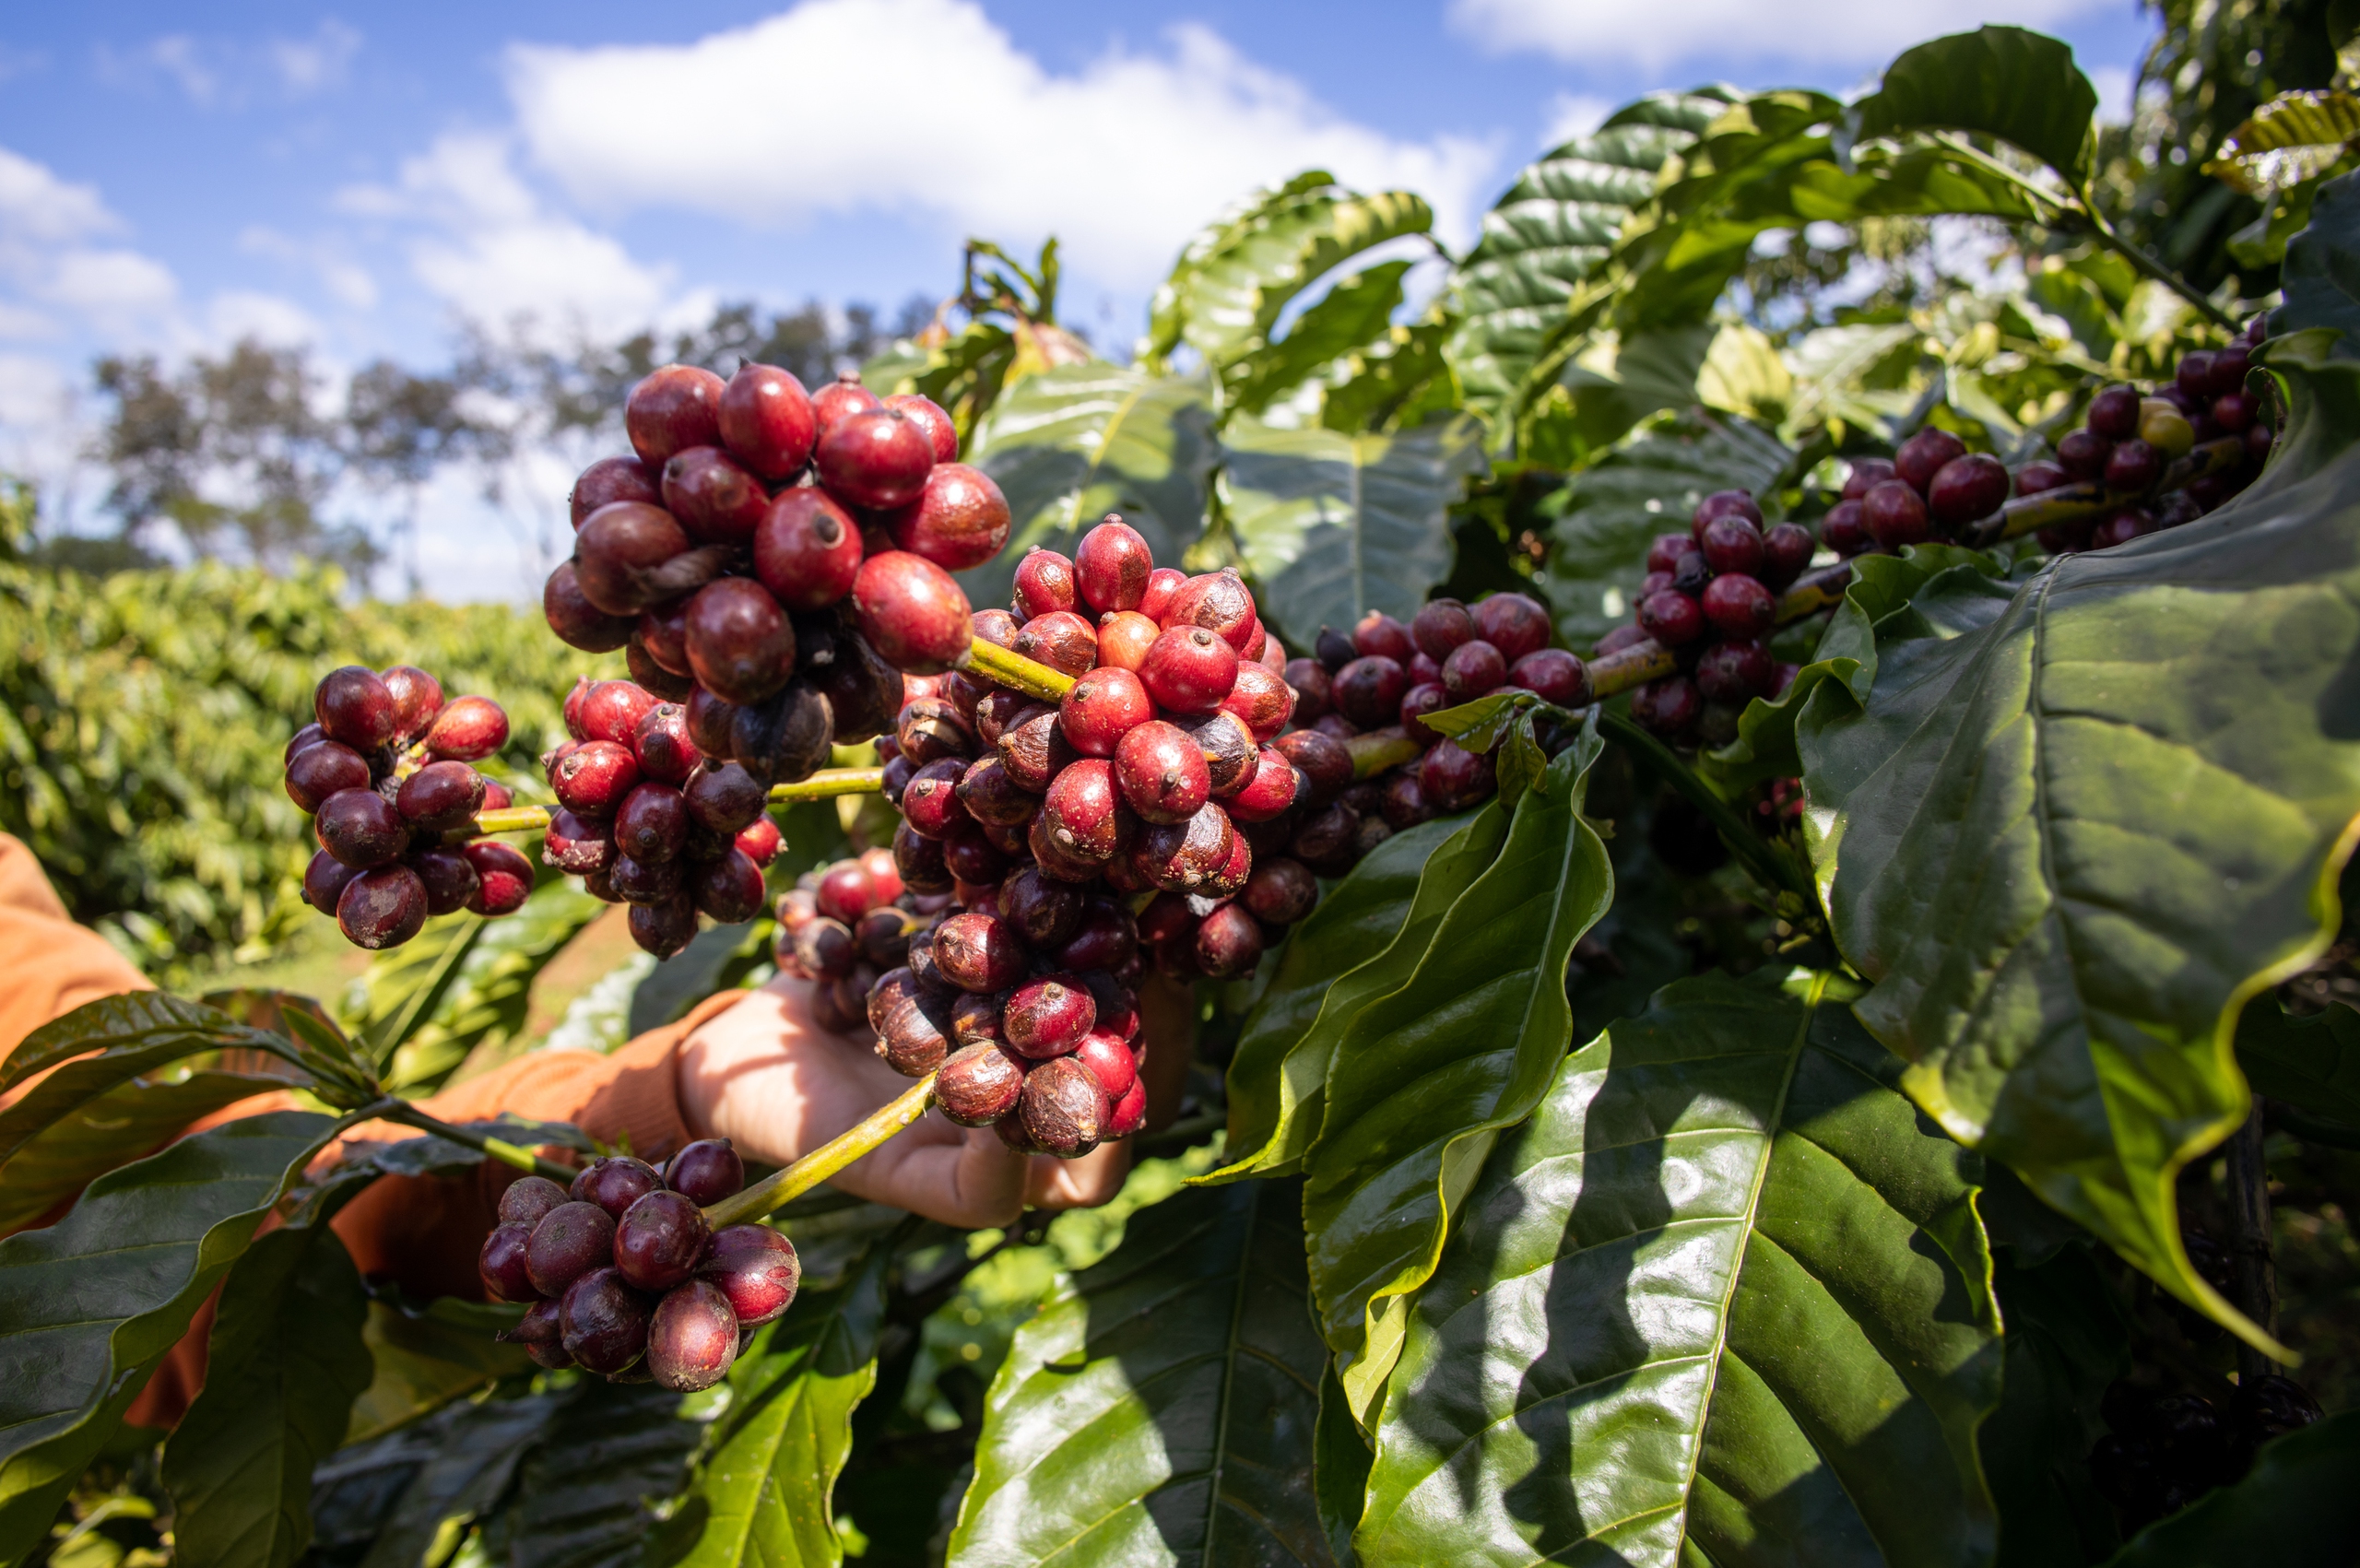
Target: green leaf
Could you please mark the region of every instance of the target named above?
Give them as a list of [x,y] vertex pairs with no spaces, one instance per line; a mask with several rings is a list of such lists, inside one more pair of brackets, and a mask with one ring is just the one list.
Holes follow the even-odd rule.
[[950,1545],[951,1568],[1007,1568],[1041,1563],[1331,1564],[1314,1488],[1311,1455],[1325,1352],[1304,1310],[1304,1264],[1294,1183],[1251,1182],[1212,1191],[1186,1191],[1141,1213],[1114,1254],[1075,1277],[1021,1329],[987,1397],[974,1474]]
[[2259,195],[2281,192],[2319,177],[2343,157],[2350,144],[2360,137],[2360,100],[2343,92],[2306,90],[2283,93],[2263,104],[2225,137],[2203,171],[2245,195]]
[[1071,553],[1080,536],[1115,512],[1144,536],[1159,561],[1176,562],[1203,529],[1210,474],[1216,456],[1208,383],[1200,378],[1164,376],[1094,362],[1052,370],[1029,378],[1004,395],[974,431],[965,460],[987,473],[1003,490],[1014,518],[1010,540],[993,562],[961,574],[972,602],[980,605],[1006,602],[1016,562],[1034,545]]
[[1385,336],[1403,299],[1402,277],[1412,265],[1406,260],[1375,265],[1340,281],[1299,316],[1284,336],[1241,358],[1232,367],[1233,407],[1246,413],[1258,413],[1296,388],[1335,360]]
[[1857,1007],[1869,1029],[1911,1063],[1904,1087],[1949,1133],[2011,1165],[2042,1197],[2184,1299],[2260,1345],[2268,1342],[2189,1267],[2178,1235],[2174,1173],[2242,1121],[2248,1101],[2229,1046],[2245,997],[2311,961],[2337,924],[2335,880],[2360,810],[2360,759],[2349,672],[2360,632],[2360,466],[2346,444],[2360,404],[2360,368],[2321,359],[2312,337],[2263,350],[2296,399],[2283,454],[2260,482],[2212,515],[2125,550],[2063,558],[2022,585],[1998,616],[1960,635],[1886,643],[1865,711],[1838,682],[1822,682],[1799,725],[1813,859],[1835,935],[1847,960],[1876,984]]
[[1580,813],[1587,770],[1600,749],[1593,731],[1552,762],[1542,784],[1518,803],[1499,855],[1447,909],[1413,970],[1363,1005],[1339,1033],[1327,1087],[1327,1120],[1308,1159],[1304,1215],[1310,1237],[1310,1277],[1323,1332],[1342,1359],[1344,1386],[1363,1419],[1397,1354],[1407,1295],[1430,1277],[1451,1221],[1500,1129],[1522,1120],[1539,1102],[1571,1040],[1564,973],[1573,945],[1611,902],[1611,871],[1602,841]]
[[1229,1071],[1229,1164],[1199,1179],[1212,1185],[1247,1175],[1292,1175],[1319,1133],[1334,1044],[1344,1025],[1370,997],[1398,986],[1430,943],[1443,914],[1497,853],[1507,833],[1508,813],[1488,803],[1471,817],[1438,819],[1389,837],[1322,897],[1311,914],[1292,931],[1270,981],[1245,1024]]
[[2271,316],[2273,334],[2290,334],[2312,328],[2330,328],[2342,335],[2335,351],[2342,356],[2360,356],[2360,174],[2348,174],[2321,184],[2314,197],[2309,226],[2288,242],[2281,277],[2285,304]]
[[520,1461],[571,1402],[571,1389],[553,1393],[456,1405],[392,1434],[338,1451],[315,1470],[312,1508],[317,1553],[360,1562],[362,1568],[413,1568],[425,1560],[447,1521],[490,1514],[508,1489]]
[[2347,1006],[2332,1005],[2317,1017],[2303,1019],[2287,1014],[2271,995],[2251,999],[2237,1020],[2236,1039],[2236,1058],[2253,1090],[2301,1110],[2354,1127],[2360,1127],[2360,1015]]
[[244,1118],[181,1140],[152,1157],[101,1175],[57,1224],[0,1241],[0,1562],[15,1562],[46,1533],[56,1508],[212,1288],[247,1246],[258,1224],[290,1181],[324,1143],[337,1124],[317,1114],[282,1112]]
[[370,1382],[352,1403],[344,1442],[360,1443],[380,1437],[503,1377],[530,1375],[534,1366],[521,1346],[498,1341],[494,1336],[521,1318],[515,1308],[442,1298],[420,1304],[381,1296],[370,1300],[362,1335],[374,1369]]
[[1287,304],[1334,266],[1377,245],[1431,230],[1432,210],[1421,197],[1400,191],[1361,196],[1316,172],[1299,177],[1192,242],[1154,300],[1148,358],[1157,363],[1182,341],[1190,345],[1227,381],[1231,368],[1263,349]]
[[2151,1526],[2109,1561],[2108,1568],[2237,1568],[2265,1562],[2272,1568],[2339,1568],[2351,1561],[2353,1540],[2360,1529],[2360,1491],[2351,1484],[2360,1462],[2360,1411],[2345,1411],[2268,1443],[2259,1451],[2253,1469],[2243,1480],[2208,1494],[2178,1515]]
[[885,1279],[895,1248],[875,1246],[856,1274],[834,1291],[804,1291],[784,1318],[760,1331],[727,1375],[732,1399],[691,1481],[687,1498],[667,1527],[667,1547],[658,1561],[699,1567],[840,1564],[844,1549],[832,1520],[830,1495],[851,1448],[851,1414],[876,1385],[878,1341],[883,1320]]
[[1667,987],[1649,1008],[1552,1066],[1546,1099],[1491,1155],[1434,1279],[1420,1294],[1385,1404],[1358,1549],[1369,1565],[1605,1561],[1635,1565],[1748,1562],[1978,1565],[1989,1562],[1995,1520],[1976,1456],[1976,1429],[2000,1399],[2000,1326],[1973,1198],[1976,1159],[1924,1126],[1889,1083],[1891,1060],[1822,994],[1825,981],[1799,975],[1793,995],[1715,974]]
[[7,1158],[0,1185],[0,1235],[20,1229],[70,1198],[100,1174],[161,1148],[202,1116],[241,1100],[308,1081],[296,1073],[240,1072],[183,1066],[164,1077],[133,1079],[79,1104],[18,1146]]
[[1557,629],[1567,645],[1585,652],[1611,630],[1630,620],[1649,546],[1656,535],[1687,531],[1695,506],[1706,495],[1728,488],[1760,492],[1787,467],[1792,454],[1772,436],[1741,420],[1699,414],[1667,422],[1573,477],[1544,509],[1555,512],[1553,542],[1538,583],[1555,609]]
[[1350,1565],[1357,1562],[1350,1542],[1362,1516],[1363,1497],[1374,1455],[1360,1429],[1331,1359],[1325,1367],[1319,1387],[1317,1423],[1314,1437],[1314,1488],[1330,1553],[1339,1563]]
[[1859,137],[1886,137],[1929,130],[1955,130],[1993,136],[2040,159],[2078,183],[2087,176],[2098,95],[2076,65],[2069,43],[2016,27],[1987,26],[1975,31],[1936,39],[1906,51],[1886,69],[1880,89],[1854,108]]
[[1622,108],[1596,133],[1568,141],[1524,169],[1484,218],[1482,236],[1448,285],[1460,321],[1448,349],[1470,402],[1493,416],[1528,376],[1549,331],[1577,288],[1610,253],[1632,210],[1648,201],[1667,159],[1689,146],[1730,101],[1726,90],[1709,89],[1695,95],[1656,94]]
[[1430,726],[1473,752],[1489,752],[1508,734],[1520,716],[1531,708],[1538,700],[1532,693],[1518,690],[1493,692],[1427,715]]
[[[2086,1458],[2106,1430],[2099,1409],[2106,1388],[2129,1367],[2130,1329],[2087,1245],[2068,1245],[2036,1267],[2027,1266],[2003,1244],[1995,1246],[1993,1281],[2005,1326],[2001,1401],[1980,1430],[1978,1447],[2000,1516],[1999,1564],[2005,1568],[2080,1568],[2108,1554],[2120,1539],[2112,1509],[2094,1488]],[[1979,1197],[1978,1209],[1988,1217],[1990,1194]],[[1996,1225],[1989,1232],[1995,1244],[2003,1240]]]
[[352,1402],[371,1380],[372,1363],[361,1336],[366,1303],[358,1272],[336,1233],[323,1221],[280,1228],[258,1239],[230,1269],[221,1293],[208,1346],[204,1386],[164,1447],[163,1477],[175,1506],[175,1564],[285,1568],[310,1544],[313,1473],[316,1462],[341,1444]]
[[1469,418],[1444,418],[1403,433],[1350,436],[1322,429],[1280,430],[1241,417],[1230,420],[1221,492],[1230,528],[1259,590],[1264,619],[1306,646],[1321,625],[1349,627],[1371,607],[1408,619],[1422,601],[1426,585],[1446,575],[1450,560],[1449,507],[1464,494],[1464,480],[1484,467],[1478,426]]
[[[1727,746],[1699,757],[1698,771],[1728,797],[1767,779],[1799,776],[1803,770],[1796,741],[1796,725],[1813,691],[1823,679],[1840,682],[1857,701],[1866,701],[1876,680],[1880,639],[1953,635],[1972,629],[1948,611],[1963,600],[1996,596],[1996,607],[2006,603],[2010,590],[1997,584],[2004,570],[1995,557],[1953,545],[1929,544],[1906,548],[1902,555],[1862,555],[1852,560],[1852,579],[1811,658],[1777,700],[1751,700],[1740,716],[1738,737]],[[1943,619],[1940,625],[1914,602],[1921,595]]]
[[584,1377],[560,1416],[561,1440],[539,1444],[520,1465],[512,1496],[485,1529],[486,1556],[511,1568],[639,1568],[644,1562],[663,1508],[679,1492],[704,1424],[682,1416],[682,1397],[654,1385],[617,1385]]

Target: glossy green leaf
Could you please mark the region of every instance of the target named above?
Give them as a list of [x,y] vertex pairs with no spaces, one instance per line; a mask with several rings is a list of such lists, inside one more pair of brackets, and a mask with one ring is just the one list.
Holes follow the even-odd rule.
[[1405,192],[1357,195],[1315,171],[1290,183],[1210,230],[1189,246],[1155,298],[1147,356],[1157,363],[1182,341],[1196,349],[1209,365],[1224,373],[1265,347],[1287,305],[1315,281],[1339,265],[1377,245],[1430,230],[1433,211],[1422,198]]
[[[2099,1409],[2106,1388],[2130,1367],[2130,1327],[2101,1272],[2092,1248],[2069,1244],[2036,1267],[2015,1256],[1996,1224],[1988,1226],[1995,1248],[1993,1280],[2005,1327],[2001,1401],[1979,1433],[1979,1450],[2000,1520],[1997,1568],[2077,1568],[2104,1559],[2120,1541],[2113,1512],[2093,1484],[2086,1458],[2106,1430]],[[1988,1222],[1990,1196],[1987,1190],[1977,1203]]]
[[100,1176],[57,1224],[0,1241],[0,1562],[14,1562],[45,1534],[57,1505],[214,1286],[245,1249],[267,1210],[337,1125],[324,1115],[282,1111],[242,1119],[181,1140],[158,1154]]
[[1975,1451],[1976,1429],[2000,1398],[2000,1326],[1972,1192],[1976,1160],[1926,1126],[1889,1083],[1892,1062],[1808,976],[1794,994],[1716,975],[1680,983],[1560,1064],[1531,1121],[1502,1137],[1470,1195],[1439,1270],[1420,1295],[1385,1403],[1358,1549],[1368,1567],[1552,1562],[1985,1564],[1995,1522]]
[[1330,1359],[1319,1385],[1317,1424],[1314,1437],[1314,1490],[1331,1556],[1348,1568],[1357,1561],[1350,1543],[1362,1517],[1364,1492],[1374,1455],[1353,1415],[1350,1402]]
[[351,1404],[344,1442],[358,1443],[378,1438],[504,1377],[530,1375],[534,1366],[521,1346],[502,1342],[494,1337],[522,1315],[516,1309],[445,1298],[420,1304],[380,1296],[370,1301],[362,1335],[373,1369],[370,1382]]
[[1554,610],[1559,633],[1566,644],[1584,654],[1614,627],[1631,622],[1650,543],[1658,534],[1686,531],[1697,502],[1724,488],[1760,491],[1788,466],[1792,454],[1770,434],[1737,419],[1695,414],[1658,428],[1576,476],[1545,508],[1554,513],[1553,541],[1538,582]]
[[[1858,701],[1867,700],[1877,677],[1880,639],[1951,636],[1974,628],[2008,599],[2009,590],[1997,583],[2003,571],[1995,557],[1948,544],[1906,547],[1901,555],[1864,555],[1853,559],[1853,576],[1813,654],[1784,694],[1774,700],[1753,699],[1740,714],[1737,739],[1698,759],[1698,771],[1729,796],[1767,779],[1800,776],[1802,768],[1794,733],[1802,711],[1822,680],[1840,681]],[[1987,607],[1973,605],[1977,597],[1995,601]],[[1928,601],[1923,608],[1914,607],[1921,593]]]
[[2283,191],[2320,176],[2343,157],[2351,143],[2360,138],[2360,99],[2344,92],[2306,90],[2283,93],[2262,105],[2228,135],[2204,167],[2205,171],[2248,195],[2260,195]]
[[704,1425],[681,1416],[682,1397],[653,1385],[617,1385],[584,1377],[551,1428],[551,1439],[537,1445],[519,1466],[512,1494],[483,1531],[487,1555],[508,1568],[639,1568],[652,1557],[651,1539],[664,1510],[680,1491]]
[[1438,301],[1415,324],[1396,326],[1363,348],[1341,355],[1323,370],[1318,423],[1324,428],[1348,434],[1413,430],[1463,406],[1460,385],[1445,350],[1454,322]]
[[2254,1091],[2316,1115],[2360,1129],[2360,1011],[2337,1004],[2313,1018],[2297,1018],[2283,1011],[2273,996],[2262,995],[2248,1001],[2236,1026],[2236,1060]]
[[988,1395],[974,1474],[950,1545],[950,1568],[1011,1568],[1040,1563],[1225,1565],[1331,1562],[1312,1482],[1312,1447],[1325,1352],[1305,1310],[1303,1251],[1294,1183],[1255,1181],[1212,1191],[1186,1191],[1139,1213],[1116,1251],[1073,1279],[1021,1329]]
[[805,1290],[784,1318],[760,1332],[728,1374],[732,1401],[719,1421],[681,1506],[667,1526],[660,1561],[700,1568],[749,1564],[791,1568],[840,1563],[844,1553],[831,1514],[831,1492],[851,1448],[851,1413],[875,1386],[886,1276],[894,1248],[879,1244],[844,1284],[832,1291]]
[[1229,421],[1221,492],[1230,529],[1257,587],[1264,618],[1301,645],[1308,645],[1321,626],[1349,627],[1372,607],[1408,619],[1423,600],[1426,585],[1446,575],[1450,560],[1449,507],[1463,496],[1465,479],[1485,466],[1477,426],[1471,419],[1446,417],[1411,431],[1351,436],[1323,429],[1280,430],[1241,417]]
[[426,1560],[447,1521],[486,1515],[505,1494],[525,1453],[547,1433],[572,1400],[567,1391],[458,1404],[394,1433],[336,1452],[315,1470],[312,1508],[316,1550],[372,1568],[414,1568]]
[[0,1235],[19,1229],[74,1196],[98,1175],[159,1149],[200,1117],[238,1101],[307,1081],[290,1067],[278,1074],[184,1067],[120,1083],[77,1106],[16,1148],[0,1173]]
[[1799,725],[1813,860],[1835,936],[1848,961],[1877,984],[1858,1007],[1870,1030],[1909,1061],[1906,1091],[1953,1135],[2008,1163],[2042,1196],[2178,1295],[2260,1344],[2265,1338],[2196,1275],[2179,1241],[2174,1173],[2243,1120],[2248,1101],[2229,1039],[2244,998],[2310,961],[2337,924],[2335,880],[2360,810],[2360,712],[2348,674],[2360,631],[2360,461],[2346,445],[2360,405],[2360,369],[2319,357],[2316,337],[2264,350],[2296,395],[2284,450],[2260,483],[2209,517],[2123,549],[2063,558],[2022,585],[1997,617],[1961,635],[1886,643],[1865,711],[1839,683],[1822,682]]
[[1729,95],[1709,90],[1693,95],[1656,94],[1622,108],[1596,133],[1570,140],[1525,168],[1485,216],[1481,239],[1450,280],[1451,296],[1461,319],[1448,349],[1471,404],[1493,413],[1525,383],[1547,333],[1575,289],[1609,253],[1632,210],[1650,199],[1662,166],[1728,107]]
[[1053,370],[1028,379],[1004,395],[975,430],[965,460],[991,476],[1009,502],[1013,522],[1010,540],[993,561],[961,575],[973,604],[1005,603],[1016,563],[1034,545],[1071,553],[1080,536],[1114,512],[1141,533],[1161,562],[1176,562],[1203,529],[1210,474],[1216,457],[1208,383],[1200,378],[1151,375],[1143,370],[1095,362]]
[[1339,1034],[1328,1079],[1325,1126],[1306,1161],[1305,1221],[1310,1239],[1310,1275],[1323,1333],[1339,1355],[1345,1389],[1363,1420],[1397,1355],[1408,1295],[1430,1277],[1451,1221],[1500,1129],[1522,1120],[1539,1102],[1571,1040],[1564,973],[1573,945],[1612,900],[1611,870],[1601,839],[1581,814],[1586,772],[1599,751],[1594,731],[1552,763],[1543,784],[1518,802],[1500,853],[1443,914],[1415,967],[1364,1004]]
[[1496,855],[1508,829],[1507,812],[1488,804],[1470,817],[1439,819],[1389,837],[1332,888],[1292,934],[1268,986],[1245,1024],[1229,1071],[1229,1163],[1199,1180],[1211,1185],[1243,1176],[1295,1174],[1323,1124],[1328,1075],[1337,1037],[1365,1001],[1400,985],[1431,941],[1443,914]]
[[2309,225],[2288,242],[2281,276],[2284,304],[2272,314],[2272,332],[2284,334],[2326,327],[2342,335],[2334,352],[2342,356],[2360,356],[2360,174],[2347,174],[2319,185],[2313,200]]
[[1965,131],[2007,141],[2077,182],[2087,174],[2098,95],[2074,63],[2071,47],[2061,41],[2015,27],[1988,26],[1975,31],[1933,40],[1903,52],[1886,70],[1879,90],[1854,106],[1860,137],[1887,137],[1924,131]]
[[1403,299],[1402,278],[1411,264],[1406,260],[1376,264],[1341,280],[1299,316],[1282,337],[1238,360],[1232,368],[1232,406],[1245,412],[1258,413],[1289,394],[1337,359],[1386,336]]
[[335,1231],[317,1221],[281,1228],[259,1238],[229,1271],[209,1339],[204,1385],[165,1446],[162,1475],[175,1504],[175,1563],[191,1568],[284,1568],[302,1553],[313,1537],[310,1507],[314,1464],[341,1444],[354,1399],[371,1382],[372,1363],[360,1334],[367,1306],[357,1269]]
[[2249,1564],[2268,1564],[2270,1568],[2341,1568],[2351,1562],[2354,1539],[2360,1535],[2360,1491],[2352,1481],[2360,1471],[2360,1411],[2345,1411],[2268,1443],[2260,1450],[2252,1470],[2243,1480],[2208,1494],[2182,1513],[2148,1527],[2108,1562],[2108,1568],[2244,1568]]

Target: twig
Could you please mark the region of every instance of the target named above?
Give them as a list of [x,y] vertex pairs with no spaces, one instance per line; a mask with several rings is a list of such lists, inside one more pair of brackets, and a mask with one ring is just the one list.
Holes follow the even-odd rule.
[[1807,873],[1786,853],[1762,840],[1740,815],[1690,770],[1662,741],[1621,712],[1600,706],[1601,724],[1664,781],[1693,804],[1712,822],[1733,854],[1766,884],[1799,897],[1808,908],[1815,903],[1816,891]]
[[707,1221],[714,1229],[761,1219],[877,1149],[920,1118],[930,1102],[936,1078],[930,1073],[904,1093],[841,1135],[753,1185],[704,1209]]
[[384,1107],[378,1114],[382,1119],[402,1124],[475,1149],[511,1166],[566,1185],[578,1173],[575,1170],[538,1157],[525,1148],[434,1118],[407,1101],[380,1102]]

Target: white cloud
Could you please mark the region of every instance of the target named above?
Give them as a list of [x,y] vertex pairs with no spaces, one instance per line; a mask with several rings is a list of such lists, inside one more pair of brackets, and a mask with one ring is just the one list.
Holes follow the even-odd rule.
[[251,225],[240,232],[239,247],[248,253],[290,265],[313,274],[331,297],[352,310],[365,312],[374,309],[380,295],[375,278],[366,267],[351,260],[341,244],[332,240],[306,242],[284,234],[265,225]]
[[317,344],[321,336],[320,325],[310,313],[283,297],[247,290],[227,290],[214,297],[206,310],[207,336],[224,344],[249,338],[277,346],[297,347]]
[[338,206],[354,215],[423,225],[428,231],[410,243],[411,266],[421,283],[460,314],[498,325],[531,319],[546,328],[579,326],[603,333],[639,327],[664,311],[674,289],[672,268],[641,265],[621,243],[548,207],[513,170],[506,138],[480,133],[453,133],[439,139],[426,153],[405,161],[395,186],[359,186],[339,194]]
[[363,39],[359,31],[334,18],[324,19],[310,40],[271,40],[265,53],[289,92],[301,97],[340,84]]
[[62,181],[44,166],[0,147],[0,242],[51,243],[68,242],[121,230],[120,221],[106,206],[95,187]]
[[1454,26],[1483,46],[1501,53],[1533,51],[1575,65],[1626,63],[1653,73],[1691,61],[1759,59],[1813,65],[1877,65],[1913,43],[1980,22],[2047,27],[2107,7],[2110,0],[1989,0],[1968,19],[1942,0],[1800,0],[1785,5],[1765,5],[1757,0],[1658,0],[1642,6],[1601,0],[1452,0],[1449,16]]
[[1606,98],[1570,93],[1559,93],[1552,100],[1545,112],[1547,118],[1542,146],[1552,148],[1565,142],[1595,132],[1618,105]]
[[[952,231],[987,233],[1021,247],[1052,230],[1064,240],[1070,266],[1118,286],[1150,284],[1204,218],[1254,187],[1318,166],[1362,188],[1409,187],[1434,202],[1446,234],[1471,235],[1497,150],[1459,136],[1405,142],[1336,114],[1292,78],[1257,65],[1203,27],[1175,27],[1160,54],[1112,50],[1078,71],[1061,75],[1020,50],[973,0],[808,0],[777,17],[686,44],[511,50],[507,79],[529,153],[584,205],[609,212],[671,205],[754,222],[789,223],[858,211],[923,213]],[[879,99],[878,61],[912,88]]]

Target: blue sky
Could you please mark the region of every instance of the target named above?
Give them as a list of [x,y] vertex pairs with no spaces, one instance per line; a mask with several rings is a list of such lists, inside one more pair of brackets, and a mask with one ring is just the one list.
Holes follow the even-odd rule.
[[[1909,41],[1987,21],[2016,20],[2068,37],[2104,94],[2118,102],[2150,29],[2129,0],[2000,0],[1975,13],[1918,0],[1442,0],[1435,4],[1077,4],[1068,0],[685,0],[661,8],[601,0],[464,6],[426,0],[396,8],[305,5],[13,6],[0,22],[0,466],[34,475],[65,513],[87,514],[96,487],[73,454],[93,418],[87,365],[96,352],[146,348],[171,357],[222,347],[242,334],[312,343],[332,373],[384,353],[425,365],[443,360],[463,318],[556,336],[695,318],[716,299],[882,302],[950,291],[962,237],[975,232],[1028,250],[1055,230],[1067,246],[1067,316],[1106,344],[1131,340],[1162,266],[1198,223],[1251,186],[1320,163],[1363,187],[1410,186],[1434,200],[1446,241],[1463,245],[1489,202],[1532,154],[1641,91],[1707,81],[1853,88]],[[526,508],[505,519],[513,546],[488,563],[464,489],[431,505],[423,556],[429,590],[454,596],[515,595],[550,546],[547,516]]]

